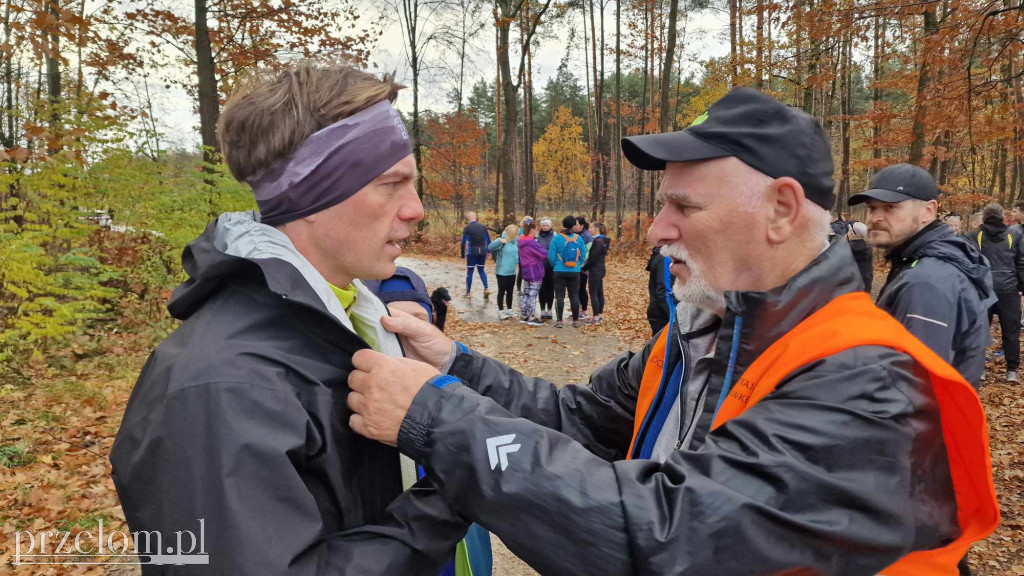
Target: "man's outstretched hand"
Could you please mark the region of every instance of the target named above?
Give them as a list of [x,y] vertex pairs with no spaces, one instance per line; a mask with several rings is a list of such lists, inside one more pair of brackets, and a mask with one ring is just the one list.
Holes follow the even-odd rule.
[[440,370],[445,364],[453,350],[453,341],[435,326],[428,322],[420,320],[394,307],[388,306],[392,316],[384,316],[381,320],[383,327],[390,332],[399,336],[406,354],[410,358],[424,362]]
[[347,379],[351,390],[346,401],[353,412],[349,422],[351,428],[360,435],[393,446],[397,444],[398,433],[404,418],[415,396],[427,380],[439,374],[438,370],[427,364],[406,358],[392,358],[369,349],[357,351],[352,359],[354,368]]

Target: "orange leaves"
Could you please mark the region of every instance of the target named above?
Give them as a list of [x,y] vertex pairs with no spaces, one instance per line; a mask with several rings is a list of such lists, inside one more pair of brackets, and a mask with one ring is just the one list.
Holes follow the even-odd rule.
[[422,168],[425,184],[431,194],[441,199],[452,199],[468,197],[472,194],[472,171],[483,163],[483,155],[486,149],[484,143],[484,131],[473,117],[454,113],[437,117],[430,117],[424,122],[422,130],[425,149]]
[[31,154],[29,150],[21,147],[16,147],[4,150],[0,148],[0,161],[11,161],[21,163],[26,162]]

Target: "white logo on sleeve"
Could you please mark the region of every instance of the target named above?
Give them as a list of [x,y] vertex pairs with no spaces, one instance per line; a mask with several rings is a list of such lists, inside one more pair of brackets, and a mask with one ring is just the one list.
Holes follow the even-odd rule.
[[504,471],[508,465],[508,460],[507,455],[519,451],[521,444],[512,444],[515,438],[515,434],[507,434],[486,439],[487,450],[491,469],[494,470],[500,462],[501,470]]

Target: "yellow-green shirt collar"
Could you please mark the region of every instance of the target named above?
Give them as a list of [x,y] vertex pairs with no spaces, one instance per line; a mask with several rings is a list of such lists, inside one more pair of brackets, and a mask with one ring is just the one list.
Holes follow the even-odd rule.
[[338,288],[332,284],[328,283],[329,286],[334,293],[345,310],[347,312],[354,303],[358,292],[356,287],[351,283],[343,288]]

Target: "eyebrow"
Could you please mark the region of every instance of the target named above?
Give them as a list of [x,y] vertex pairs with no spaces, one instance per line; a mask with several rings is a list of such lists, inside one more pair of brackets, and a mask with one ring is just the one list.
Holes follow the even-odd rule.
[[408,179],[416,179],[417,173],[415,169],[410,171],[399,168],[396,169],[390,169],[378,176],[375,180],[380,180],[393,178]]
[[691,195],[684,191],[678,190],[670,190],[666,191],[659,191],[657,194],[658,199],[663,203],[672,202],[687,204],[695,204],[694,200]]

